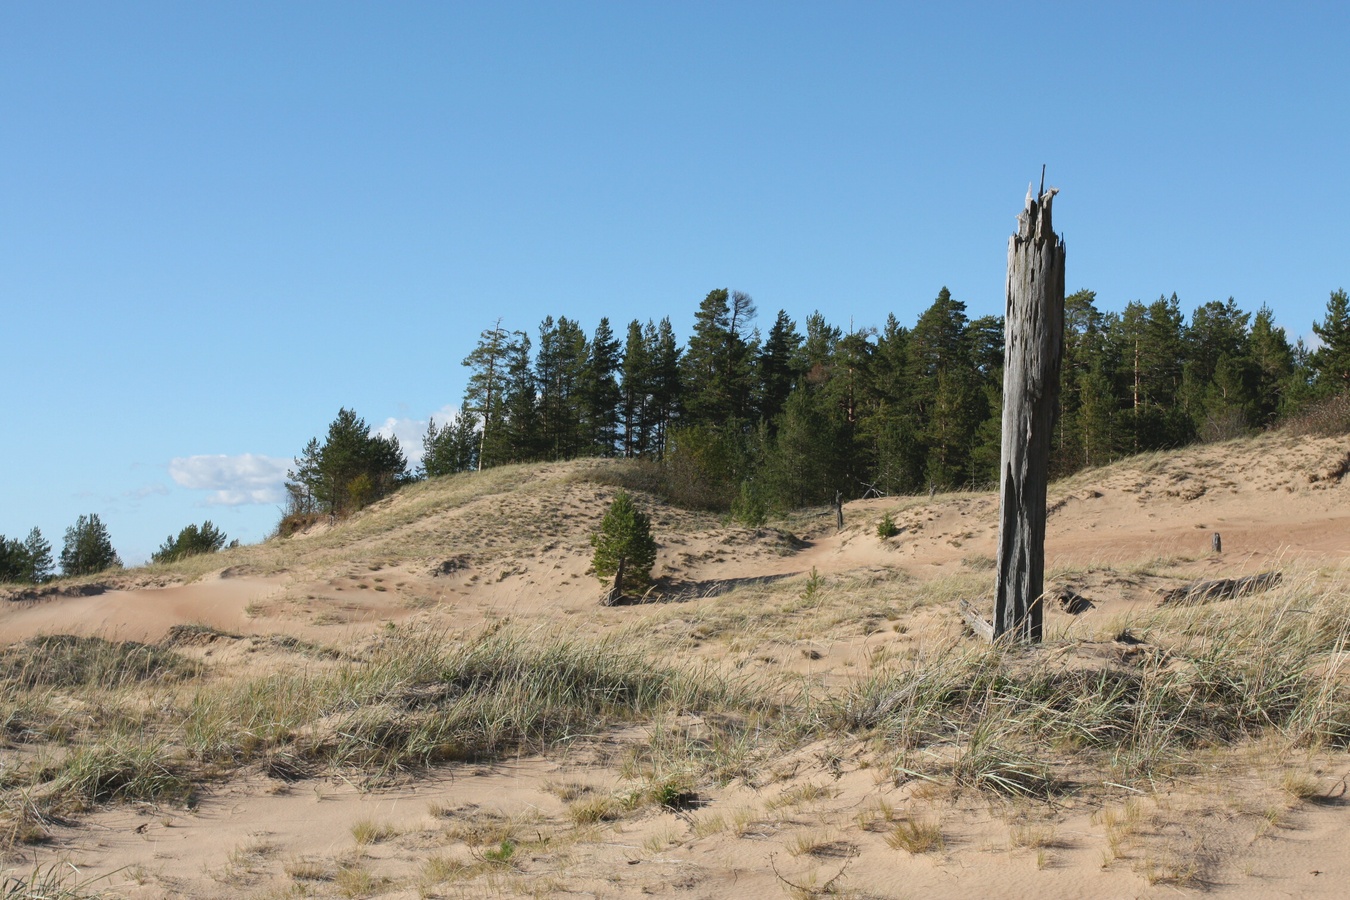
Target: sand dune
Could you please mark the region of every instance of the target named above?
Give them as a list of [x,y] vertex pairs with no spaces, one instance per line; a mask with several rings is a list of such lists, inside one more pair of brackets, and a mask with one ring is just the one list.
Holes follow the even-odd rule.
[[[9,863],[19,872],[68,860],[93,887],[124,896],[813,896],[1154,896],[1204,888],[1235,897],[1342,896],[1350,866],[1350,814],[1341,804],[1350,758],[1339,752],[1256,761],[1234,783],[1231,765],[1138,789],[1101,789],[1044,803],[941,790],[884,776],[864,747],[825,741],[788,749],[753,776],[698,782],[696,804],[585,822],[576,819],[577,797],[619,795],[634,781],[621,761],[654,738],[641,726],[518,758],[442,767],[372,783],[335,772],[290,781],[245,768],[209,781],[196,805],[113,804],[49,825],[46,843],[12,845]],[[988,603],[997,526],[997,496],[980,492],[874,499],[847,504],[842,532],[824,510],[749,530],[639,496],[652,515],[660,549],[652,603],[604,608],[590,567],[590,538],[615,488],[596,475],[617,464],[584,461],[418,485],[346,522],[290,541],[234,550],[187,568],[124,573],[107,579],[96,594],[12,599],[0,607],[0,640],[9,645],[45,634],[99,635],[110,640],[165,641],[224,680],[286,669],[295,645],[349,649],[397,628],[465,635],[502,621],[589,637],[616,635],[678,659],[768,678],[805,677],[824,689],[849,683],[884,665],[966,641],[955,602]],[[1051,486],[1047,584],[1088,596],[1094,607],[1077,617],[1051,606],[1048,626],[1055,652],[1067,659],[1132,652],[1111,637],[1158,606],[1159,592],[1196,579],[1281,570],[1292,584],[1343,592],[1350,576],[1350,446],[1343,440],[1272,436],[1135,458]],[[942,845],[913,852],[893,842],[903,822],[936,829]],[[1293,796],[1281,779],[1294,766],[1307,775],[1320,802]],[[41,748],[10,742],[5,766],[17,766]],[[880,541],[875,524],[889,511],[901,532]],[[510,861],[490,857],[504,839],[516,848]]]

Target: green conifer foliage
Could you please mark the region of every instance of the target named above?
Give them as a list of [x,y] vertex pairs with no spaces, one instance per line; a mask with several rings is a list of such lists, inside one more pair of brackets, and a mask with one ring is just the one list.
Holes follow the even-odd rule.
[[60,560],[63,575],[70,576],[93,574],[122,565],[120,558],[113,548],[108,530],[96,514],[79,516],[75,525],[67,528]]
[[424,454],[421,464],[423,474],[427,477],[434,477],[474,470],[476,466],[479,436],[474,415],[467,405],[462,407],[453,420],[439,427],[433,418],[429,420],[427,433],[423,437]]
[[194,524],[190,524],[182,529],[176,537],[170,536],[151,558],[154,563],[166,563],[189,556],[216,552],[225,546],[226,535],[207,519],[200,528]]
[[53,566],[50,544],[43,538],[39,529],[35,527],[30,532],[26,540],[21,541],[0,535],[0,583],[41,583],[50,579]]
[[42,583],[52,579],[54,571],[54,564],[51,545],[43,536],[38,528],[34,527],[30,531],[24,543],[27,566],[26,572],[27,580],[33,583]]
[[1323,343],[1312,356],[1312,366],[1316,373],[1316,388],[1319,395],[1326,396],[1350,389],[1350,296],[1342,289],[1331,294],[1323,322],[1313,324],[1313,330]]
[[628,492],[618,491],[601,523],[600,532],[591,538],[594,547],[593,568],[600,579],[615,577],[610,593],[611,598],[621,597],[628,586],[639,589],[647,587],[651,581],[651,573],[656,557],[656,545],[651,535],[649,518],[636,508]]
[[311,439],[300,456],[295,459],[296,468],[288,472],[286,487],[289,495],[292,512],[309,514],[320,510],[337,515],[348,514],[392,492],[409,480],[406,461],[396,437],[371,434],[366,422],[353,411],[343,408],[329,427],[326,440],[321,446],[317,438]]

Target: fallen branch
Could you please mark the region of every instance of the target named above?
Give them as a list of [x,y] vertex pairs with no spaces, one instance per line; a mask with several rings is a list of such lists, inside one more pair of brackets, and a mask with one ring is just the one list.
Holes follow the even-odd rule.
[[1189,605],[1234,598],[1271,589],[1281,583],[1282,576],[1281,572],[1266,572],[1237,579],[1224,579],[1194,582],[1162,593],[1160,605]]
[[834,885],[846,872],[858,854],[858,850],[854,849],[849,852],[848,856],[839,871],[831,878],[819,887],[810,884],[804,885],[794,883],[785,877],[776,867],[776,854],[770,854],[769,860],[773,871],[778,880],[790,888],[800,896],[825,896],[835,893]]

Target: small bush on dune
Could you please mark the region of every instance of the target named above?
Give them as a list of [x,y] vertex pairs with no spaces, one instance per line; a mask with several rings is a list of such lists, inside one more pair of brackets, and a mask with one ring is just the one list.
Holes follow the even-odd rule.
[[1285,423],[1284,429],[1295,435],[1312,435],[1330,437],[1350,434],[1350,391],[1343,391],[1312,403]]
[[895,523],[891,513],[887,511],[879,523],[877,529],[878,537],[884,540],[888,539],[899,533],[899,528]]

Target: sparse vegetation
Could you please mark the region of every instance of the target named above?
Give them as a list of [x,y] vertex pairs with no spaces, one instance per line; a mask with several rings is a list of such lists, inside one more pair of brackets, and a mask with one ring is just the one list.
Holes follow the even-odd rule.
[[880,539],[885,540],[895,536],[899,533],[899,529],[895,522],[891,513],[887,512],[883,516],[878,525],[877,530],[877,534]]
[[[1350,602],[1341,568],[1289,570],[1278,589],[1237,602],[1133,611],[1126,622],[1062,617],[1041,650],[1017,651],[963,639],[951,606],[987,588],[989,556],[951,549],[941,574],[923,574],[888,563],[848,571],[823,553],[779,563],[774,536],[643,500],[677,552],[704,553],[695,566],[762,552],[785,574],[722,585],[684,601],[597,611],[589,598],[528,629],[491,610],[487,627],[457,621],[473,612],[450,592],[479,578],[486,591],[510,591],[561,559],[580,582],[600,510],[586,508],[597,482],[641,466],[617,460],[450,475],[416,485],[341,527],[296,541],[228,551],[230,566],[274,573],[281,562],[327,574],[266,603],[265,617],[294,603],[307,625],[326,614],[350,629],[360,618],[327,600],[340,587],[369,604],[402,592],[451,597],[407,620],[382,617],[339,647],[182,625],[157,644],[56,634],[0,649],[0,736],[17,750],[0,768],[0,835],[8,846],[50,840],[59,823],[77,823],[104,804],[130,803],[168,815],[243,773],[268,779],[278,792],[329,794],[338,783],[375,791],[446,765],[489,778],[540,753],[556,768],[527,812],[454,801],[431,806],[431,819],[347,817],[335,833],[343,851],[318,860],[241,842],[218,877],[243,881],[285,877],[280,890],[366,896],[392,889],[454,895],[548,885],[592,847],[636,831],[623,850],[637,860],[760,841],[777,848],[791,883],[805,886],[815,865],[822,885],[857,854],[967,854],[970,809],[1008,817],[991,845],[1030,868],[1072,863],[1058,848],[1084,846],[1153,883],[1202,884],[1213,868],[1200,845],[1163,839],[1186,814],[1160,808],[1166,797],[1217,777],[1254,786],[1251,802],[1222,811],[1256,841],[1337,792],[1350,735],[1350,694],[1341,659],[1350,639]],[[1178,550],[1157,558],[1059,566],[1054,580],[1154,591],[1189,579],[1210,557]],[[988,507],[963,495],[900,509],[906,529],[953,501],[967,518],[948,533],[979,533],[971,513]],[[1098,811],[1088,830],[1062,839],[1065,799]],[[155,577],[197,577],[211,564],[193,557],[148,570]],[[865,517],[841,537],[881,560]],[[1162,479],[1176,468],[1176,456],[1161,453],[1134,472]],[[414,870],[391,876],[386,858],[424,853]],[[524,487],[535,503],[518,509],[508,494]],[[806,516],[789,524],[818,543]],[[606,639],[576,638],[599,622]],[[450,552],[445,535],[466,536]]]
[[1311,403],[1286,423],[1285,428],[1293,434],[1332,437],[1350,434],[1350,388]]
[[931,820],[905,820],[897,823],[886,836],[886,843],[896,849],[902,849],[912,854],[916,854],[940,851],[945,847],[945,840],[939,823]]

